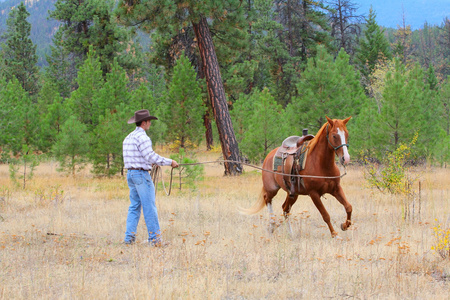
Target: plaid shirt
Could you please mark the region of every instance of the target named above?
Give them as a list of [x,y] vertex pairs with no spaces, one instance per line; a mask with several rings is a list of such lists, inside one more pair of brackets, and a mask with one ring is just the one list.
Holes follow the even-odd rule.
[[156,164],[160,166],[171,165],[172,160],[163,157],[154,152],[152,148],[152,143],[150,139],[147,135],[144,129],[140,127],[136,127],[136,129],[132,132],[124,139],[123,144],[123,153],[124,165],[126,169],[133,168],[141,168],[147,170],[151,169],[152,164]]

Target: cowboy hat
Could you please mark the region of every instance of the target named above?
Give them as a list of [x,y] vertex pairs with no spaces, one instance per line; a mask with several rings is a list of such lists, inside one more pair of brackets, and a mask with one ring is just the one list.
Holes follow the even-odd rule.
[[148,120],[158,120],[158,118],[150,115],[148,110],[146,109],[142,109],[144,110],[139,110],[135,112],[133,117],[128,120],[128,124],[136,123]]

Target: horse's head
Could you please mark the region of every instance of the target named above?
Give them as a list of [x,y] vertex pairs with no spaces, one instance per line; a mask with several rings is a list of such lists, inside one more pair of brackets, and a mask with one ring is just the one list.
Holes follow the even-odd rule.
[[348,132],[346,126],[347,122],[352,118],[350,117],[344,120],[334,119],[333,120],[327,117],[326,117],[328,122],[326,130],[327,130],[327,139],[329,144],[334,150],[339,159],[343,164],[347,164],[350,160],[350,156],[348,152]]

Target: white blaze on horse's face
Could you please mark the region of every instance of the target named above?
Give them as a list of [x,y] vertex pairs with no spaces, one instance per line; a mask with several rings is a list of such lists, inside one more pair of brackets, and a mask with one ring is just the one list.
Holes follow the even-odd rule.
[[[350,161],[350,155],[349,155],[347,146],[343,146],[342,148],[343,152],[343,163],[346,164]],[[343,144],[347,144],[346,138],[345,135],[345,131],[339,128],[337,129],[338,135],[339,135],[341,139],[341,143]]]

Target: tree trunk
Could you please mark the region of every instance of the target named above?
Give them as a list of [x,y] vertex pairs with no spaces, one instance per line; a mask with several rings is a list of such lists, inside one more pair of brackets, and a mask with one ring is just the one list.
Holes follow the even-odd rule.
[[209,151],[212,149],[213,143],[213,135],[212,131],[211,120],[209,115],[209,111],[207,111],[204,115],[203,117],[205,129],[206,145],[207,151]]
[[[224,160],[240,161],[239,151],[232,124],[226,100],[223,84],[220,73],[219,66],[207,20],[205,17],[201,17],[198,23],[193,23],[194,30],[197,40],[203,67],[207,84],[207,88],[213,111],[219,134]],[[237,175],[242,173],[242,167],[240,163],[229,162],[225,162],[225,175]]]
[[[211,102],[208,97],[205,102],[205,106],[207,107],[206,111],[203,116],[203,122],[205,129],[206,146],[206,150],[209,151],[212,149],[213,143],[213,134],[212,129],[210,112],[211,110]],[[205,73],[204,66],[201,59],[197,60],[196,60],[195,64],[198,71],[197,73],[200,79],[205,79]]]

